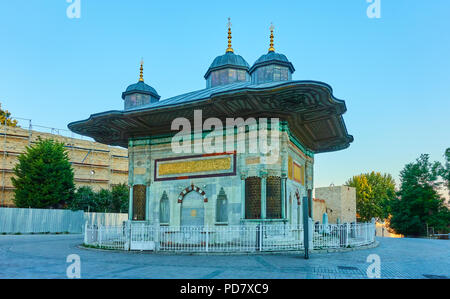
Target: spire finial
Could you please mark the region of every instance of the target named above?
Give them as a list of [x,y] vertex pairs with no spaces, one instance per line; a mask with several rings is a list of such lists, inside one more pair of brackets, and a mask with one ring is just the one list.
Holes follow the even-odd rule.
[[273,32],[275,28],[273,24],[274,23],[271,23],[270,30],[271,31],[270,38],[270,43],[269,52],[275,52],[274,45],[274,36]]
[[139,82],[144,82],[143,75],[143,70],[144,60],[142,57],[140,65],[140,75]]
[[232,25],[231,20],[232,19],[228,18],[228,24],[227,22],[228,30],[228,48],[226,49],[226,53],[231,52],[235,53],[234,52],[234,51],[232,47],[232,36],[231,27]]

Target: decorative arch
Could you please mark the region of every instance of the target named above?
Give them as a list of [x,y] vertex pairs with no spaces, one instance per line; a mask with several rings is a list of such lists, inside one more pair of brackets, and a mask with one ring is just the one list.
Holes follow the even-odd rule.
[[182,204],[184,196],[187,194],[193,191],[198,193],[203,196],[203,199],[206,204],[208,201],[208,199],[206,195],[206,192],[197,186],[196,186],[193,184],[191,184],[191,185],[183,190],[180,194],[178,198],[178,203]]
[[222,187],[217,197],[216,206],[216,222],[219,223],[224,223],[228,222],[228,199],[223,187]]
[[162,196],[160,200],[160,223],[163,224],[169,224],[170,222],[170,206],[169,199],[167,195],[166,191],[164,191]]

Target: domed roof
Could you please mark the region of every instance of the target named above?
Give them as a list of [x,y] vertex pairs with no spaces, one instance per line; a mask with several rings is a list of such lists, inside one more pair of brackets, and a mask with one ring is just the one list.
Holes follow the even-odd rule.
[[126,91],[122,93],[122,99],[124,99],[127,95],[135,93],[147,94],[159,99],[160,97],[155,89],[142,81],[138,81],[140,82],[131,85],[127,87]]
[[271,64],[276,64],[289,67],[291,73],[295,72],[295,68],[285,55],[280,53],[276,53],[275,51],[269,51],[268,53],[261,56],[254,64],[249,71],[251,74],[258,66],[263,66]]
[[231,51],[227,52],[223,55],[216,57],[209,68],[204,77],[207,78],[212,71],[229,67],[234,68],[243,69],[248,71],[250,67],[249,65],[243,57],[239,55],[233,54],[235,53]]

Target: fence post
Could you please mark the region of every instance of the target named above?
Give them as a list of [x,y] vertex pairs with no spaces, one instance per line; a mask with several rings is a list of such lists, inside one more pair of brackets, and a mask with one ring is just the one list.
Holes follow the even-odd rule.
[[367,222],[365,225],[365,231],[366,239],[365,237],[366,243],[369,238],[368,225],[368,224]]
[[88,240],[87,236],[88,232],[88,223],[86,220],[85,224],[84,235],[84,244],[86,245],[88,244]]
[[346,227],[346,229],[345,242],[347,248],[349,245],[349,223],[346,223],[345,225]]
[[374,218],[372,218],[372,224],[371,228],[372,232],[371,237],[371,242],[372,244],[375,240],[376,234],[376,219]]
[[262,240],[263,232],[262,234],[263,227],[261,223],[260,224],[259,223],[257,227],[258,233],[258,250],[261,251],[262,251]]
[[103,226],[99,225],[98,230],[98,237],[99,247],[101,247],[102,243],[102,227]]
[[160,243],[160,230],[161,228],[159,223],[155,223],[154,230],[154,236],[155,248],[155,252],[158,251],[159,251]]
[[210,251],[209,250],[209,232],[208,225],[206,225],[206,252]]
[[130,221],[127,221],[127,232],[128,246],[127,250],[129,251],[131,250],[132,234],[132,221],[128,220]]
[[304,233],[304,249],[305,259],[309,259],[309,256],[310,238],[312,239],[312,235],[310,236],[310,228],[309,207],[308,208],[309,202],[309,198],[305,196],[304,198],[303,196],[303,223],[304,229],[303,227]]

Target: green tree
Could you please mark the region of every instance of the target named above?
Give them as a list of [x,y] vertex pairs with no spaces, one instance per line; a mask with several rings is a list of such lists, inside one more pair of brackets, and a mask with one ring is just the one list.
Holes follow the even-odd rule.
[[15,127],[17,126],[17,120],[15,120],[11,119],[11,113],[7,110],[3,110],[1,107],[1,103],[0,105],[0,123],[1,125],[5,125],[6,123],[6,126]]
[[395,182],[390,174],[382,174],[378,172],[370,172],[372,173],[361,174],[348,180],[345,185],[356,188],[356,205],[358,217],[360,221],[369,221],[374,218],[386,219],[389,215],[391,201],[396,197],[395,188]]
[[112,202],[111,211],[117,213],[126,213],[128,212],[129,202],[129,189],[127,185],[128,184],[120,184],[112,187]]
[[97,205],[96,212],[102,212],[106,213],[111,212],[112,202],[112,192],[106,189],[102,189],[97,192],[95,196],[95,200]]
[[445,232],[449,232],[450,216],[450,211],[445,205],[443,200],[437,191],[441,183],[439,181],[439,169],[442,168],[439,162],[430,163],[428,155],[423,154],[415,162],[407,164],[400,173],[401,187],[398,193],[399,197],[392,202],[392,216],[390,220],[390,227],[398,233],[406,235],[426,235],[427,231],[427,227],[433,227],[435,231]]
[[92,188],[88,186],[84,186],[77,189],[73,201],[71,202],[70,209],[75,210],[82,210],[86,212],[102,212],[111,213],[128,212],[128,208],[129,192],[127,184],[120,184],[112,187],[112,190],[102,189],[95,193]]
[[39,139],[37,143],[33,146],[26,148],[25,153],[21,154],[18,159],[18,163],[14,168],[15,178],[11,179],[15,189],[15,196],[14,201],[16,206],[22,208],[61,208],[70,203],[74,195],[74,173],[67,154],[63,144],[49,139],[45,140]]
[[444,165],[441,167],[440,172],[440,176],[441,176],[448,191],[450,196],[450,148],[447,148],[444,155],[445,161]]
[[86,212],[93,212],[97,210],[96,195],[92,188],[89,186],[82,186],[77,189],[75,193],[73,201],[70,203],[69,208],[72,210],[82,210]]

